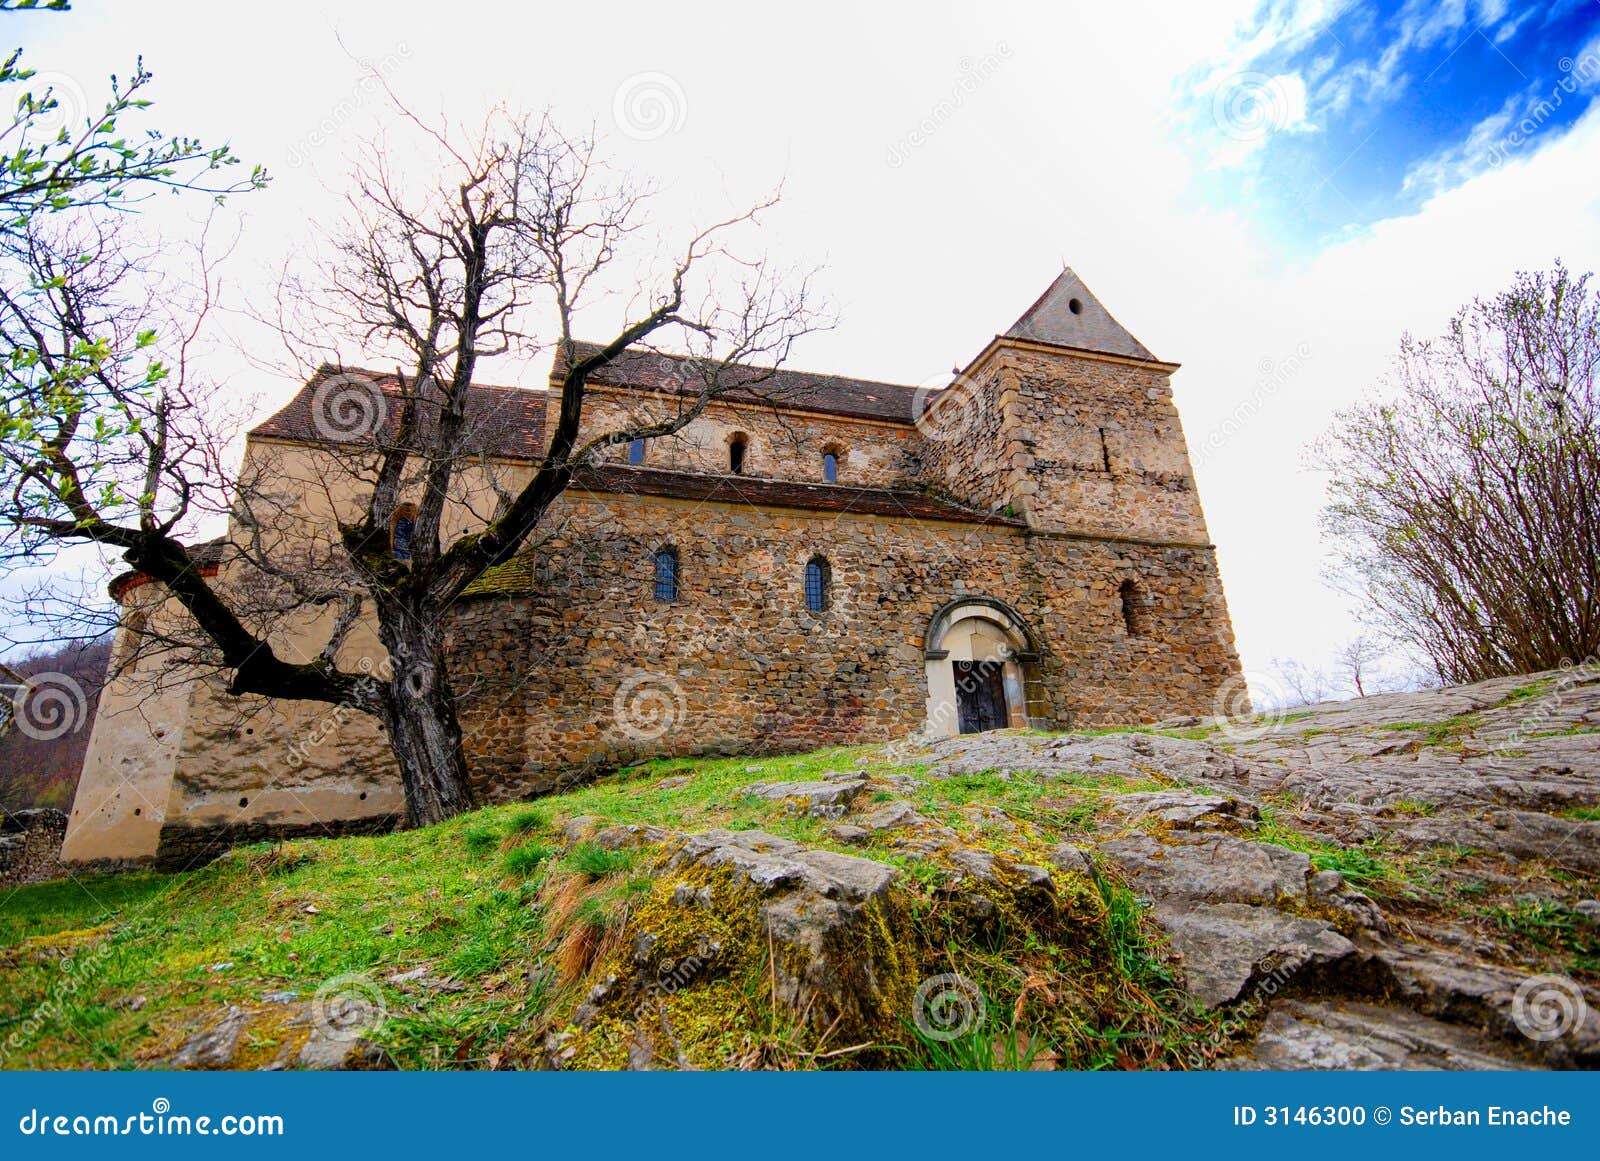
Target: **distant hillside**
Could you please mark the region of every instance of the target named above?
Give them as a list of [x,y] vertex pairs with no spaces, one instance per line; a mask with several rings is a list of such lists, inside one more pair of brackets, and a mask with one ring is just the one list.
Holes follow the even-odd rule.
[[[52,673],[69,680],[48,682],[22,708],[22,719],[47,727],[29,732],[14,722],[0,739],[0,808],[12,810],[38,806],[70,808],[86,751],[92,722],[109,663],[112,641],[109,637],[87,645],[72,645],[36,654],[26,660],[9,663],[12,670],[29,679]],[[57,705],[35,704],[46,688],[66,692],[68,697]],[[57,737],[50,737],[60,726],[65,730]],[[57,708],[67,716],[56,716]]]

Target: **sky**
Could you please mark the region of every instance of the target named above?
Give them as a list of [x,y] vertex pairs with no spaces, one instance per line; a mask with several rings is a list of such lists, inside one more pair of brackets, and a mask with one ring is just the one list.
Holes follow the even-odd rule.
[[[268,303],[282,258],[332,215],[355,144],[387,119],[375,72],[417,112],[474,123],[492,103],[551,111],[567,126],[595,129],[616,164],[660,183],[656,217],[669,233],[707,222],[783,186],[762,244],[783,262],[819,263],[840,324],[798,348],[792,366],[919,385],[966,363],[1069,263],[1117,318],[1160,357],[1183,365],[1173,380],[1247,675],[1271,696],[1279,659],[1322,668],[1360,630],[1359,609],[1328,580],[1331,557],[1316,528],[1325,484],[1306,456],[1337,410],[1376,389],[1403,333],[1436,334],[1461,304],[1505,287],[1519,268],[1600,268],[1600,4],[1598,0],[1159,4],[814,4],[768,12],[743,3],[561,5],[412,3],[130,4],[77,0],[71,15],[0,15],[0,26],[67,103],[102,101],[108,74],[128,75],[138,54],[156,75],[149,123],[222,142],[273,173],[269,189],[229,203],[243,225],[227,273],[240,302]],[[247,327],[234,338],[259,359],[218,347],[218,377],[265,416],[297,386],[260,365],[281,354]],[[542,367],[487,371],[491,382],[541,376]]]

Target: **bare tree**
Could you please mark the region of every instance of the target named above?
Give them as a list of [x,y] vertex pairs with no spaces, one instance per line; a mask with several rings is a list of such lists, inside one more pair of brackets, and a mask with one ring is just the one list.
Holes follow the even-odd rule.
[[1546,669],[1600,652],[1600,399],[1595,378],[1600,359],[1600,296],[1588,291],[1589,275],[1574,278],[1558,263],[1553,271],[1519,275],[1508,292],[1465,306],[1438,340],[1403,339],[1387,396],[1341,413],[1320,457],[1332,476],[1324,525],[1338,546],[1346,574],[1369,602],[1383,631],[1428,658],[1443,682],[1454,683]]
[[1279,704],[1270,707],[1281,709],[1324,702],[1330,698],[1330,682],[1327,674],[1322,668],[1308,665],[1297,660],[1277,658],[1272,663],[1271,672],[1273,681],[1279,688],[1280,696],[1270,699]]
[[[78,539],[116,548],[131,566],[163,583],[188,614],[233,694],[331,703],[379,719],[402,776],[412,824],[438,822],[471,804],[441,614],[476,578],[521,550],[578,470],[617,443],[674,435],[727,391],[759,392],[786,360],[794,340],[820,325],[807,278],[735,253],[731,233],[754,220],[771,202],[698,230],[641,283],[608,343],[580,344],[574,328],[591,299],[618,286],[614,264],[626,249],[657,253],[642,225],[649,192],[607,170],[590,139],[564,135],[549,119],[496,112],[472,135],[434,129],[399,111],[441,157],[431,184],[393,164],[385,146],[373,145],[355,173],[346,220],[327,234],[319,263],[286,283],[280,326],[295,348],[394,360],[388,383],[350,376],[315,399],[328,439],[314,479],[285,482],[266,471],[246,472],[225,501],[232,525],[226,550],[251,580],[228,585],[206,575],[179,532],[223,476],[192,377],[172,377],[135,355],[155,341],[140,332],[102,356],[62,363],[16,379],[10,388],[29,400],[30,420],[3,442],[11,503],[5,516],[30,551]],[[489,512],[466,498],[468,472],[481,462],[482,415],[475,412],[473,383],[484,359],[533,351],[542,333],[557,357],[559,406],[546,446],[516,487],[497,486]],[[603,368],[670,335],[694,357],[670,407],[613,430],[584,432],[585,390]],[[60,288],[14,307],[13,315],[58,329],[69,352],[92,347],[103,320],[74,315],[75,274],[67,272]],[[341,646],[355,627],[371,620],[388,658],[379,670],[342,667]],[[311,616],[322,647],[298,659],[279,655],[273,634],[289,617],[304,627]],[[325,534],[295,519],[305,487],[322,487],[338,520]],[[396,554],[391,535],[403,505],[412,526],[406,552]]]
[[[1365,697],[1368,693],[1368,684],[1375,680],[1376,670],[1383,657],[1383,649],[1371,635],[1363,633],[1351,638],[1335,651],[1335,661],[1356,697]],[[1379,691],[1374,684],[1373,692]]]

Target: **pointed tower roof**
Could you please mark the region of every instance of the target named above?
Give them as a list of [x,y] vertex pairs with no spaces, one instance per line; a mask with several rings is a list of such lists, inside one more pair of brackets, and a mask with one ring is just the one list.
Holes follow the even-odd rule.
[[1007,337],[1157,362],[1154,355],[1113,317],[1070,267],[1064,269],[1044,293],[1005,333]]

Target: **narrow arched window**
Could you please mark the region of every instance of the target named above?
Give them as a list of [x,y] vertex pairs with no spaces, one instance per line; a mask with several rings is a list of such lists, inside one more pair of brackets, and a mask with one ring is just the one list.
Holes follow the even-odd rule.
[[838,475],[838,457],[836,452],[828,451],[823,454],[823,472],[825,481],[831,483],[836,482]]
[[630,442],[628,449],[628,462],[632,465],[643,465],[645,452],[643,439],[636,439]]
[[813,558],[806,564],[805,575],[805,588],[806,604],[809,611],[818,612],[826,610],[829,606],[831,594],[831,569],[825,558],[818,556]]
[[396,511],[391,524],[391,543],[393,556],[401,561],[411,559],[412,544],[415,533],[416,509],[411,505],[407,504],[399,507]]
[[732,474],[743,474],[745,466],[748,440],[743,434],[733,436],[729,443],[729,469]]
[[1144,600],[1137,584],[1130,579],[1122,583],[1119,590],[1122,617],[1127,635],[1132,637],[1143,636],[1145,631],[1145,617]]
[[659,550],[654,554],[655,582],[654,589],[655,600],[659,602],[670,602],[678,599],[680,588],[679,559],[676,549],[667,547]]

